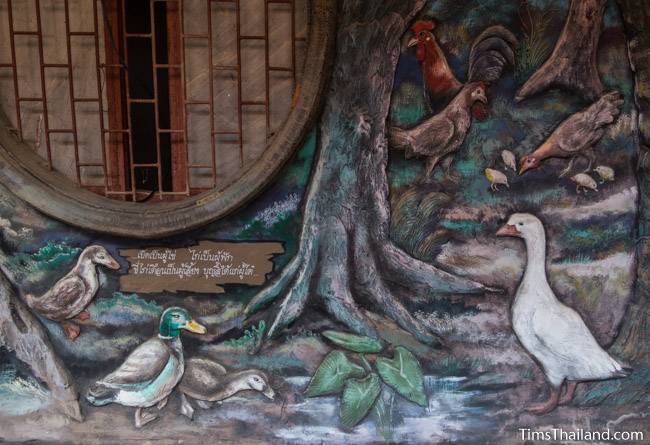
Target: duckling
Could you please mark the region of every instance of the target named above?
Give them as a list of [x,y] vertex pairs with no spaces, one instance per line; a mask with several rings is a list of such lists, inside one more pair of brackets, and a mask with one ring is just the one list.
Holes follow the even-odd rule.
[[[536,359],[541,365],[551,389],[549,398],[541,403],[530,404],[526,409],[532,413],[541,414],[552,411],[558,405],[571,403],[578,382],[626,377],[631,373],[631,369],[624,366],[606,352],[597,342],[580,316],[575,310],[559,301],[547,280],[545,264],[546,242],[544,226],[538,218],[530,214],[513,214],[507,224],[497,231],[497,236],[509,236],[522,238],[525,242],[527,251],[527,264],[511,308],[512,324],[515,334],[526,351]],[[565,383],[564,392],[560,391]]]
[[252,369],[235,372],[229,374],[223,366],[216,362],[206,358],[193,358],[188,361],[185,373],[179,387],[181,394],[181,413],[192,420],[194,409],[187,398],[196,399],[198,405],[204,409],[210,408],[213,402],[219,402],[231,397],[240,391],[251,390],[260,392],[270,400],[274,399],[275,393],[269,382],[265,373],[259,370]]
[[502,184],[509,188],[508,180],[505,174],[498,170],[490,168],[486,168],[484,172],[486,177],[490,183],[492,191],[499,191],[498,185]]
[[143,412],[143,409],[156,405],[159,410],[164,408],[171,393],[180,381],[184,373],[185,365],[180,334],[181,330],[202,334],[206,333],[206,328],[192,319],[187,310],[177,307],[172,307],[165,310],[160,319],[158,335],[148,340],[135,349],[118,369],[90,386],[85,397],[92,405],[101,406],[113,403],[136,408],[135,415],[135,427],[139,428],[156,419],[156,414]]
[[62,326],[65,334],[69,340],[74,341],[80,333],[80,327],[70,320],[76,318],[82,321],[89,318],[89,314],[85,309],[94,298],[100,286],[96,266],[101,265],[113,270],[119,269],[120,265],[108,252],[104,247],[97,245],[92,245],[83,250],[72,270],[57,282],[46,293],[39,297],[29,294],[25,294],[25,301],[31,308],[48,319],[59,322]]

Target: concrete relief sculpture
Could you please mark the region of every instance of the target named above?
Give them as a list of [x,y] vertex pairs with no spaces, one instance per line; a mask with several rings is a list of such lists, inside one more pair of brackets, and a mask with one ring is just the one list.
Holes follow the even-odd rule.
[[[321,53],[329,84],[304,85],[306,90],[318,92],[323,107],[307,110],[295,69],[283,70],[271,44],[282,26],[255,35],[250,24],[232,30],[242,52],[262,50],[269,76],[289,76],[293,90],[289,116],[304,112],[318,117],[306,138],[279,128],[282,138],[302,141],[292,157],[254,199],[237,201],[212,190],[188,199],[201,222],[167,230],[154,205],[147,203],[145,223],[115,230],[78,223],[81,212],[67,218],[23,197],[32,187],[13,174],[10,154],[1,164],[0,211],[0,441],[11,443],[235,443],[348,444],[401,443],[646,443],[650,438],[650,314],[648,148],[650,133],[647,53],[650,49],[650,6],[641,1],[573,0],[390,0],[374,2],[309,2],[337,21],[311,28],[332,40]],[[240,118],[250,116],[241,107],[271,107],[277,79],[258,84],[268,98],[240,103]],[[208,6],[208,15],[241,14],[239,1]],[[266,21],[276,8],[293,18],[294,1],[265,3]],[[159,210],[186,205],[172,192],[152,188],[149,198],[168,193],[174,202],[157,203]],[[216,61],[211,65],[245,83],[246,70]],[[227,100],[225,80],[215,75],[211,100]],[[225,199],[232,211],[210,213],[212,199]],[[235,144],[243,149],[249,142],[242,123]],[[138,203],[121,198],[130,220]],[[217,31],[198,27],[189,40]],[[237,180],[249,180],[243,163]],[[157,236],[142,235],[149,223]],[[0,20],[10,10],[0,4]],[[271,131],[266,142],[278,145]],[[233,136],[214,130],[212,137]]]

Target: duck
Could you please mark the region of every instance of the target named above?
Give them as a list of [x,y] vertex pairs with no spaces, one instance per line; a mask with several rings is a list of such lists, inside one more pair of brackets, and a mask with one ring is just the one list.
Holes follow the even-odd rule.
[[631,373],[632,369],[622,364],[606,352],[598,343],[581,317],[574,309],[562,303],[557,297],[548,282],[545,263],[546,259],[546,238],[544,224],[533,214],[516,213],[511,215],[507,223],[496,232],[497,236],[517,237],[524,240],[527,252],[527,261],[524,274],[519,285],[511,308],[512,326],[517,338],[525,350],[542,366],[545,377],[550,387],[550,395],[546,401],[530,404],[525,409],[531,413],[542,414],[552,411],[559,405],[569,404],[573,398],[578,383],[586,381],[603,380],[626,377]]
[[185,373],[179,386],[179,390],[181,394],[181,413],[192,420],[194,413],[194,408],[188,399],[194,399],[199,407],[206,409],[211,408],[212,404],[229,398],[242,391],[250,390],[259,392],[272,401],[275,397],[275,393],[269,382],[267,375],[262,371],[255,369],[249,369],[230,373],[220,364],[207,358],[197,357],[188,360]]
[[121,266],[102,245],[92,245],[85,248],[80,255],[74,267],[62,278],[55,283],[52,287],[39,297],[29,294],[25,294],[25,300],[28,306],[38,313],[46,318],[60,323],[66,336],[70,341],[74,341],[80,334],[80,326],[71,320],[76,319],[80,321],[86,320],[91,316],[85,309],[94,298],[100,286],[97,269],[100,265],[112,270],[118,270]]
[[136,428],[140,428],[156,419],[157,414],[144,412],[145,409],[156,405],[159,411],[165,407],[169,396],[181,380],[185,370],[183,350],[180,334],[182,330],[205,335],[206,328],[191,318],[187,310],[179,307],[171,307],[164,311],[160,319],[158,334],[136,348],[117,369],[91,385],[88,389],[86,399],[95,406],[103,406],[113,403],[136,408],[134,419]]

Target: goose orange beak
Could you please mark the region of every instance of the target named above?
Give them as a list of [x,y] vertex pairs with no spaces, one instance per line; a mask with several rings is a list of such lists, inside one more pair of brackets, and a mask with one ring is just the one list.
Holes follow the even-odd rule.
[[514,225],[508,224],[506,224],[497,231],[496,234],[498,236],[508,236],[519,237],[521,234]]
[[190,320],[182,327],[185,329],[191,332],[199,334],[204,334],[208,331],[207,330],[204,326],[198,323],[194,320]]

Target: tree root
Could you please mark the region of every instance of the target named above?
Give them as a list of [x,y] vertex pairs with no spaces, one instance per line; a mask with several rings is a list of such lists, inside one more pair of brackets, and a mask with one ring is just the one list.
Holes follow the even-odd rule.
[[592,101],[601,96],[603,88],[598,72],[596,63],[598,44],[606,0],[572,0],[564,27],[560,36],[550,57],[526,82],[517,93],[515,99],[518,102],[549,88],[558,87],[570,91],[575,91],[587,100]]
[[4,273],[0,271],[0,343],[15,353],[18,358],[29,366],[36,377],[44,382],[50,391],[58,410],[67,416],[78,421],[83,420],[78,399],[78,395],[72,377],[56,354],[45,330],[36,318],[31,313],[27,307],[17,296],[13,286]]

